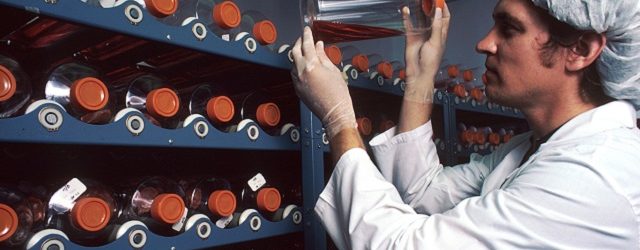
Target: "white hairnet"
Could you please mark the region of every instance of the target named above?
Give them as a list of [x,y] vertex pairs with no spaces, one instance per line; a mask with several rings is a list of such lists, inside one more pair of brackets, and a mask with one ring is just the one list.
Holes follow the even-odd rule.
[[566,23],[579,30],[590,30],[606,35],[607,43],[597,63],[597,69],[603,81],[602,83],[606,94],[617,99],[630,101],[635,106],[636,110],[640,110],[640,0],[531,0],[535,5],[547,10],[553,16],[560,21]]

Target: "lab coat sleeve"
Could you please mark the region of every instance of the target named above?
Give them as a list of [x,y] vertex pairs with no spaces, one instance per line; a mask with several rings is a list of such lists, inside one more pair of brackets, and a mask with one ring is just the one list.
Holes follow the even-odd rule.
[[492,156],[484,157],[477,154],[472,154],[470,163],[444,168],[440,162],[435,145],[431,138],[433,134],[431,120],[425,124],[411,131],[396,135],[395,127],[372,139],[370,144],[378,166],[383,177],[394,185],[400,194],[403,201],[415,209],[418,213],[433,214],[448,210],[453,207],[463,199],[480,194],[483,181],[494,165]]
[[[539,167],[523,173],[506,188],[495,190],[484,195],[466,199],[449,211],[431,216],[417,213],[402,201],[394,186],[382,177],[363,149],[352,149],[343,155],[337,164],[325,190],[321,194],[314,209],[331,237],[340,249],[519,249],[523,248],[546,249],[625,249],[630,248],[628,239],[637,239],[637,226],[634,220],[635,216],[627,199],[611,191],[609,185],[600,185],[602,176],[593,173],[588,167],[560,158],[551,160],[555,167]],[[571,176],[579,176],[578,182],[566,182]],[[608,232],[616,232],[616,237],[612,237]]]

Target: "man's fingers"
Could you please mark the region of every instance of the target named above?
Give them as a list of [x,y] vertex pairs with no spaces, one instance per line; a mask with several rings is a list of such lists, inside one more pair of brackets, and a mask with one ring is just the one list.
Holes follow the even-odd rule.
[[436,46],[440,46],[442,43],[443,32],[442,31],[443,26],[442,9],[440,8],[436,8],[435,14],[433,19],[432,28],[431,39],[428,41]]
[[316,43],[316,52],[322,65],[325,67],[330,68],[334,68],[335,66],[331,61],[327,55],[325,49],[323,41],[320,41]]
[[300,38],[298,38],[295,43],[292,49],[292,53],[294,60],[295,63],[303,63],[303,58],[301,49],[302,39]]
[[314,43],[313,36],[310,28],[308,26],[304,28],[302,46],[302,51],[306,61],[309,62],[314,60],[317,58]]
[[442,37],[441,37],[443,44],[446,42],[448,35],[449,26],[450,20],[450,15],[451,17],[448,7],[448,6],[445,2],[444,7],[442,14],[442,24],[443,22],[442,29]]

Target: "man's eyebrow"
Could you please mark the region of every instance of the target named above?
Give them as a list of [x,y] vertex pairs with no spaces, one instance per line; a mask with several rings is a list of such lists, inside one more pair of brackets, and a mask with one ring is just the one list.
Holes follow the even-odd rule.
[[493,14],[493,19],[497,22],[509,23],[510,24],[520,29],[524,29],[524,24],[520,20],[506,12],[498,12]]

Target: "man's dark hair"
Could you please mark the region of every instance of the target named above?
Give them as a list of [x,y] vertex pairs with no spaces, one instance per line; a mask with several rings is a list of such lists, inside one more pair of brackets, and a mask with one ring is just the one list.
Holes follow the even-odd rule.
[[[569,25],[556,19],[545,10],[541,8],[535,7],[547,25],[550,34],[550,38],[542,47],[540,56],[544,67],[550,67],[555,63],[553,55],[560,48],[570,48],[576,45],[583,35],[596,32],[592,31],[584,31],[576,29]],[[596,60],[584,70],[583,77],[580,83],[580,95],[583,101],[594,104],[598,106],[606,103],[614,99],[605,94],[602,85],[602,80],[597,70]]]

